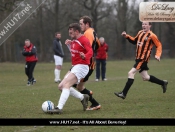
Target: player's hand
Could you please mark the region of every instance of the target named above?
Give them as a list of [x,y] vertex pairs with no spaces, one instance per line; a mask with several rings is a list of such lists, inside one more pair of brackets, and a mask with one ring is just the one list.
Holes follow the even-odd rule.
[[160,57],[155,55],[155,59],[159,61],[160,61]]
[[66,45],[71,44],[71,40],[67,39],[65,42]]
[[83,59],[85,59],[85,54],[82,52],[80,52],[80,57]]
[[121,35],[125,37],[126,37],[126,32],[124,30]]

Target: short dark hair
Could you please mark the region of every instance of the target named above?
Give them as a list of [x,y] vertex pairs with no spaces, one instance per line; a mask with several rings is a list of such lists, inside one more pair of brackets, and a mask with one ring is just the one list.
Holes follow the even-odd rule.
[[85,24],[89,23],[89,27],[91,27],[92,21],[92,19],[88,16],[84,16],[80,18],[80,20],[83,19],[83,23]]
[[62,34],[60,32],[56,32],[55,35],[56,36],[58,34]]
[[81,29],[79,24],[77,23],[74,23],[70,24],[68,29],[74,28],[73,29],[74,31],[79,30],[77,31],[81,32]]

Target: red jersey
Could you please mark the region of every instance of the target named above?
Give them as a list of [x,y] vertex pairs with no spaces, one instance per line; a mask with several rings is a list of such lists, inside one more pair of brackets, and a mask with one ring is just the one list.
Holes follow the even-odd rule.
[[[71,42],[70,49],[72,60],[72,65],[81,64],[89,65],[90,63],[90,58],[92,57],[93,53],[89,40],[84,36],[82,36],[76,40],[74,40]],[[85,59],[82,59],[80,56],[80,52],[83,52],[85,55]]]
[[26,58],[25,57],[26,62],[31,62],[38,61],[37,54],[36,56],[37,52],[36,54],[37,50],[36,52],[36,47],[31,43],[29,47],[26,46],[25,45],[23,50],[22,53]]
[[102,45],[98,48],[96,56],[96,59],[107,59],[108,46],[105,42],[104,44],[100,44]]

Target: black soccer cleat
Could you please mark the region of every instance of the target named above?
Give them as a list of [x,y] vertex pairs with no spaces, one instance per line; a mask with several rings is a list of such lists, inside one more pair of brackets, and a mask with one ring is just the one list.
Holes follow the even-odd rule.
[[62,110],[57,107],[53,108],[55,109],[50,110],[49,109],[47,113],[52,114],[61,114],[62,112]]
[[114,94],[118,97],[123,98],[121,99],[125,99],[127,97],[122,93],[124,92],[118,92],[120,93],[115,92]]
[[168,81],[167,80],[163,80],[164,82],[163,86],[162,84],[163,93],[165,93],[167,89]]

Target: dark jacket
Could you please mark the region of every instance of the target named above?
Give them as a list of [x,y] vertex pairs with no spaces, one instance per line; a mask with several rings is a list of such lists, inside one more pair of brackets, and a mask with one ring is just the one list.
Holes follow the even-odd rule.
[[23,52],[22,50],[22,55],[26,57],[26,59],[25,57],[26,62],[31,62],[38,61],[37,55],[37,51],[35,46],[31,43],[29,47],[25,46],[24,47]]
[[61,41],[58,39],[56,37],[53,41],[53,50],[55,55],[62,57],[64,57],[64,53],[62,47]]

